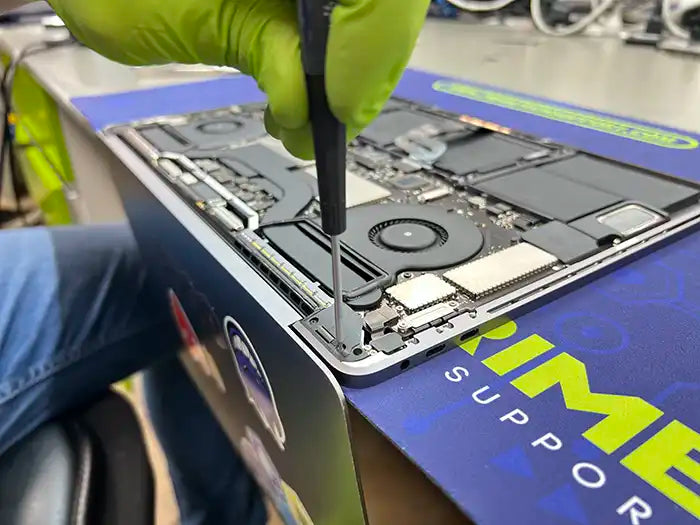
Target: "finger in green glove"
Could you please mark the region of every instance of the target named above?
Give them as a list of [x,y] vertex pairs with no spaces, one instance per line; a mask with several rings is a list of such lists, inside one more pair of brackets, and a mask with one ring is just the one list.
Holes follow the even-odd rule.
[[[291,153],[302,158],[311,158],[313,153],[303,72],[301,64],[295,3],[287,0],[50,0],[57,13],[81,42],[113,60],[133,65],[160,64],[174,62],[232,66],[254,77],[269,98],[265,121],[268,132],[281,140]],[[333,11],[328,43],[326,69],[326,87],[331,110],[347,126],[349,139],[359,133],[379,112],[395,87],[408,61],[424,19],[429,0],[340,0]]]

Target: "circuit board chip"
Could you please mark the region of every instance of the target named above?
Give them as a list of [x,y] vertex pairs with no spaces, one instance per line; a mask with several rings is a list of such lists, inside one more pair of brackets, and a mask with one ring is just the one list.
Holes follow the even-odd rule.
[[424,274],[388,288],[386,291],[388,295],[398,302],[408,310],[416,310],[441,300],[455,293],[457,289],[434,274]]
[[444,277],[464,290],[475,298],[483,297],[513,283],[546,269],[556,263],[558,259],[553,255],[532,245],[523,242],[469,263],[460,266],[445,273]]
[[[351,171],[346,171],[346,206],[349,208],[378,201],[387,197],[391,196],[391,192],[385,188]],[[315,165],[305,168],[306,173],[316,178],[317,176]]]

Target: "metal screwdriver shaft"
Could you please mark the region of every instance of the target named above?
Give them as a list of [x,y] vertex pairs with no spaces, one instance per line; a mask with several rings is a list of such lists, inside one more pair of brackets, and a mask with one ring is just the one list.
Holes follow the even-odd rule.
[[341,266],[339,241],[337,236],[331,236],[332,264],[333,289],[334,295],[334,311],[335,335],[338,348],[341,353],[345,353],[342,344],[343,339],[342,322],[342,279],[340,270]]
[[328,0],[297,0],[298,18],[300,33],[302,62],[305,74],[310,119],[313,136],[322,224],[323,231],[331,237],[335,332],[336,345],[341,353],[347,353],[343,346],[342,315],[342,289],[340,248],[338,236],[346,230],[345,175],[346,157],[345,126],[335,118],[329,107],[325,87],[325,72],[326,50],[331,14],[334,3]]

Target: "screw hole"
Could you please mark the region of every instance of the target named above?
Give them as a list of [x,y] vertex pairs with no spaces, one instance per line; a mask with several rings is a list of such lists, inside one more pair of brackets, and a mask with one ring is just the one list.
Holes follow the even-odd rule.
[[410,360],[403,360],[405,361],[401,362],[400,367],[401,370],[404,370],[408,368],[410,364]]
[[317,324],[319,321],[320,320],[316,317],[312,318],[309,321],[310,324]]
[[354,354],[359,356],[363,352],[362,348],[358,347],[356,347],[353,351]]

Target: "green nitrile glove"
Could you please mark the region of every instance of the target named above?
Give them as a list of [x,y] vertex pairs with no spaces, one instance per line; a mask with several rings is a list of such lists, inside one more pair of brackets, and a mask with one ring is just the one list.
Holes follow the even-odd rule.
[[[57,13],[81,42],[113,60],[134,65],[159,64],[173,62],[232,66],[254,77],[268,96],[269,105],[265,120],[268,132],[282,140],[291,153],[307,159],[313,155],[303,71],[301,65],[295,3],[291,0],[49,0]],[[327,51],[326,80],[330,108],[347,127],[349,136],[354,136],[376,116],[396,85],[408,60],[423,22],[429,0],[340,0],[333,12]]]

